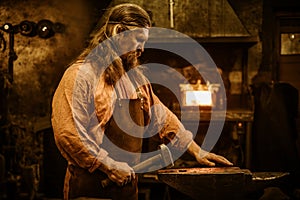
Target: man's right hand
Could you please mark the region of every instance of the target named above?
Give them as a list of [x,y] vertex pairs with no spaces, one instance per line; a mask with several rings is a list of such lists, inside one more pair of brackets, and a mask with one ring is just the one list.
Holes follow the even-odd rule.
[[102,164],[101,170],[105,172],[108,175],[109,179],[116,183],[117,185],[122,186],[128,183],[132,180],[135,179],[135,175],[134,171],[127,163],[123,162],[114,161],[114,160],[108,157],[106,157],[102,162],[103,166]]

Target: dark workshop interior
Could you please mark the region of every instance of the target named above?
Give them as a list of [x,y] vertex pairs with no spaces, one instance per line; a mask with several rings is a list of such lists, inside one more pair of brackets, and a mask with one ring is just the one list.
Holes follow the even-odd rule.
[[[225,113],[223,126],[219,139],[211,151],[221,155],[234,163],[233,167],[218,166],[210,168],[198,165],[189,155],[184,154],[175,161],[173,168],[139,174],[139,200],[183,200],[202,199],[207,200],[224,199],[267,200],[300,199],[300,102],[299,98],[300,84],[300,0],[191,0],[187,1],[173,0],[63,0],[0,0],[0,171],[0,200],[57,200],[63,198],[63,187],[67,163],[56,147],[51,124],[51,103],[54,92],[67,66],[81,51],[86,45],[91,30],[104,15],[108,8],[121,3],[135,3],[144,8],[150,15],[154,27],[160,27],[177,31],[188,36],[200,44],[212,58],[220,73],[225,88],[224,95],[215,94],[209,97],[214,97],[208,106],[180,106],[184,98],[178,100],[173,91],[159,84],[153,84],[153,91],[167,107],[179,117],[184,113],[183,123],[187,129],[195,124],[200,124],[195,134],[195,141],[201,145],[210,125],[218,122],[218,117],[212,120],[211,113]],[[208,84],[203,81],[190,63],[180,57],[165,51],[146,48],[140,59],[143,64],[154,63],[161,63],[181,73],[192,84],[207,88]],[[188,44],[180,38],[167,39],[163,36],[152,39],[150,34],[149,43],[161,42],[166,44],[188,48]],[[168,82],[177,78],[170,75],[167,69],[152,74]],[[193,116],[195,107],[200,111],[201,121]],[[181,97],[188,93],[178,86],[178,92]]]

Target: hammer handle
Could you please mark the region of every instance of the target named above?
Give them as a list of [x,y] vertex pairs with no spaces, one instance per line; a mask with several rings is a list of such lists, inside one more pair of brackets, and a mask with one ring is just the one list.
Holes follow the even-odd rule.
[[[156,162],[162,159],[162,158],[161,154],[158,154],[145,160],[132,167],[134,171],[134,172],[138,172],[144,170],[148,168]],[[108,178],[107,178],[101,181],[101,183],[102,187],[104,188],[108,186],[112,185],[113,181]]]

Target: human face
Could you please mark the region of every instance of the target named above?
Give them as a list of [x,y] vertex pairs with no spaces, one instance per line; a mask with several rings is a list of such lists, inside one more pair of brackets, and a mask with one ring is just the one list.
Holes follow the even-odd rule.
[[134,28],[136,29],[131,29],[127,31],[126,31],[122,34],[121,35],[119,41],[119,50],[121,54],[120,58],[124,59],[130,54],[135,53],[135,54],[137,58],[141,55],[144,50],[144,48],[145,44],[149,37],[149,29],[145,28]]

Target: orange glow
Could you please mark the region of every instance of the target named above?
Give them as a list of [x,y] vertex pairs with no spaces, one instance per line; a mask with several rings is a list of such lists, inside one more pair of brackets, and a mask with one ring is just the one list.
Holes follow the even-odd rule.
[[185,105],[188,106],[212,106],[212,96],[210,91],[185,91]]
[[239,126],[241,128],[243,125],[240,121],[238,124],[238,128]]

